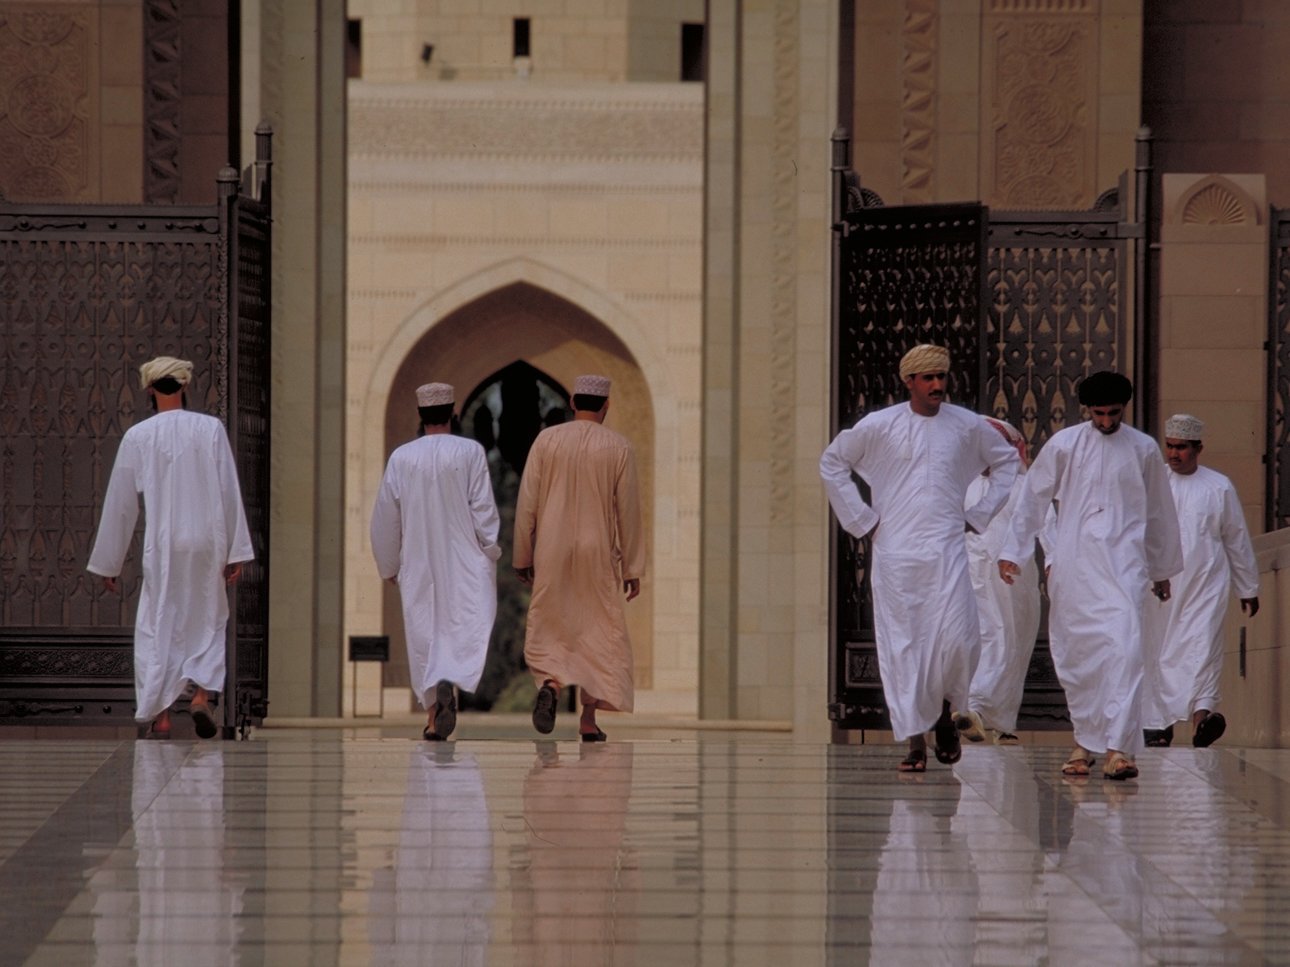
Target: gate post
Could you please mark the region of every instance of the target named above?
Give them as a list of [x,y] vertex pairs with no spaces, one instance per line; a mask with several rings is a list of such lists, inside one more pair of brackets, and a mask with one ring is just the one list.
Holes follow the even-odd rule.
[[[847,229],[845,218],[848,194],[847,173],[849,169],[850,138],[846,127],[838,126],[831,136],[831,221],[832,225],[830,283],[829,440],[839,432],[840,412],[838,398],[840,387],[838,368],[841,320],[841,244]],[[834,708],[842,699],[838,685],[844,656],[838,622],[838,525],[833,521],[831,512],[827,515],[828,537],[829,585],[831,590],[828,597],[829,711],[832,741],[842,741],[843,731],[838,726]]]
[[[222,400],[224,420],[231,447],[236,455],[238,444],[238,417],[237,392],[238,354],[236,327],[239,288],[238,279],[238,225],[236,208],[239,195],[239,178],[236,168],[225,166],[217,174],[217,199],[220,226],[219,257],[221,272],[221,290],[216,325],[224,350],[225,366]],[[235,714],[237,671],[237,589],[235,584],[226,587],[229,612],[225,638],[226,672],[220,704],[221,738],[232,738],[235,734]]]
[[1134,220],[1136,229],[1134,287],[1134,379],[1137,402],[1135,409],[1137,427],[1154,438],[1156,434],[1156,396],[1158,392],[1158,357],[1156,344],[1156,328],[1151,317],[1152,303],[1150,287],[1152,216],[1151,196],[1152,176],[1152,137],[1150,128],[1144,126],[1139,129],[1135,138],[1135,177]]

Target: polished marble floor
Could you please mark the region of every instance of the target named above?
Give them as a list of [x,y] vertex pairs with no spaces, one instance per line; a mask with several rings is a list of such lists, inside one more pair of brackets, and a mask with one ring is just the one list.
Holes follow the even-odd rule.
[[241,742],[61,740],[0,740],[0,964],[350,965],[495,964],[503,965],[1290,964],[1290,751],[1175,748],[1144,753],[1137,783],[1061,780],[1062,746],[970,747],[953,770],[933,764],[921,778],[898,777],[895,745],[826,746],[760,733],[675,732],[668,738],[630,737],[599,745],[504,736],[431,745],[386,731],[264,730]]

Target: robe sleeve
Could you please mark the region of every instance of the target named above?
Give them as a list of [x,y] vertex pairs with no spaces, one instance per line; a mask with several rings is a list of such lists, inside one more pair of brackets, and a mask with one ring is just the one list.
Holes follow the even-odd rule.
[[1250,537],[1239,500],[1234,488],[1229,484],[1224,487],[1221,523],[1221,535],[1231,571],[1232,583],[1238,597],[1242,599],[1256,597],[1259,591],[1259,572]]
[[1144,458],[1142,467],[1146,492],[1146,505],[1145,552],[1148,577],[1152,582],[1168,579],[1183,571],[1183,558],[1178,517],[1167,475],[1169,471],[1154,445]]
[[852,474],[864,459],[870,430],[863,419],[853,427],[840,432],[824,451],[820,461],[820,472],[830,504],[841,526],[854,537],[864,537],[879,523],[879,514],[863,500],[852,478]]
[[965,521],[979,534],[984,533],[990,522],[1006,504],[1011,493],[1020,463],[1020,459],[1016,451],[1001,435],[982,420],[978,420],[974,431],[977,435],[979,454],[985,466],[989,468],[988,489],[981,499],[972,507],[965,512]]
[[485,455],[482,447],[475,450],[471,468],[470,493],[470,507],[476,536],[480,546],[490,560],[496,562],[501,556],[501,548],[497,541],[500,523]]
[[546,448],[540,434],[531,449],[522,476],[517,499],[513,537],[512,566],[517,569],[533,567],[537,520],[537,504],[540,491],[543,456]]
[[646,559],[643,527],[636,467],[633,454],[630,448],[624,448],[623,457],[615,483],[614,501],[622,569],[621,580],[639,579],[644,576]]
[[372,515],[370,526],[370,540],[379,575],[383,579],[395,578],[400,571],[402,526],[397,483],[397,471],[392,462],[386,469]]
[[140,485],[137,476],[135,461],[136,453],[132,442],[127,435],[122,439],[109,480],[97,535],[87,568],[92,573],[106,577],[115,577],[120,574],[138,518]]
[[217,424],[215,461],[218,475],[219,490],[223,504],[226,532],[227,564],[246,562],[254,559],[254,552],[240,491],[235,462],[230,443],[222,425]]
[[1045,524],[1046,519],[1066,464],[1066,452],[1059,446],[1054,446],[1051,441],[1040,452],[1037,458],[1023,478],[1022,490],[1012,517],[1010,532],[1000,554],[1000,559],[1010,561],[1023,567],[1033,558],[1036,540]]

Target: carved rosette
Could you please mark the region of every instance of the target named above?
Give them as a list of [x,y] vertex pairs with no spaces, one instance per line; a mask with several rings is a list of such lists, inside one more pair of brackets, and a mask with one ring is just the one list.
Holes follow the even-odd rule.
[[94,7],[5,4],[0,5],[0,196],[11,201],[72,201],[85,198],[89,187],[90,90],[92,29],[98,18]]
[[1053,3],[995,0],[986,19],[990,46],[986,53],[985,130],[983,177],[987,180],[983,193],[991,206],[1016,210],[1073,209],[1086,207],[1095,196],[1098,56],[1096,2]]

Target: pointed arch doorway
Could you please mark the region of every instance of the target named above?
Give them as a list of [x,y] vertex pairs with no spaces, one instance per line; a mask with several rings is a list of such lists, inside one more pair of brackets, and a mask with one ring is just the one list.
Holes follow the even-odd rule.
[[[646,534],[654,534],[654,415],[650,391],[639,365],[624,343],[600,320],[568,300],[527,282],[519,282],[495,289],[443,317],[423,334],[399,365],[386,398],[384,451],[387,455],[416,434],[415,387],[429,381],[447,381],[455,386],[463,435],[478,439],[487,451],[502,523],[503,556],[498,563],[499,610],[484,679],[476,696],[466,696],[466,707],[488,708],[511,687],[522,696],[525,675],[515,661],[521,652],[528,591],[513,578],[510,554],[516,492],[529,444],[542,427],[569,417],[568,400],[574,378],[583,372],[601,373],[613,379],[613,398],[607,425],[630,438],[636,451]],[[653,582],[646,581],[639,598],[627,609],[638,689],[653,686]],[[387,686],[409,687],[401,604],[396,590],[383,582],[382,623],[390,641],[390,661],[385,673]],[[648,567],[653,568],[652,539]]]

